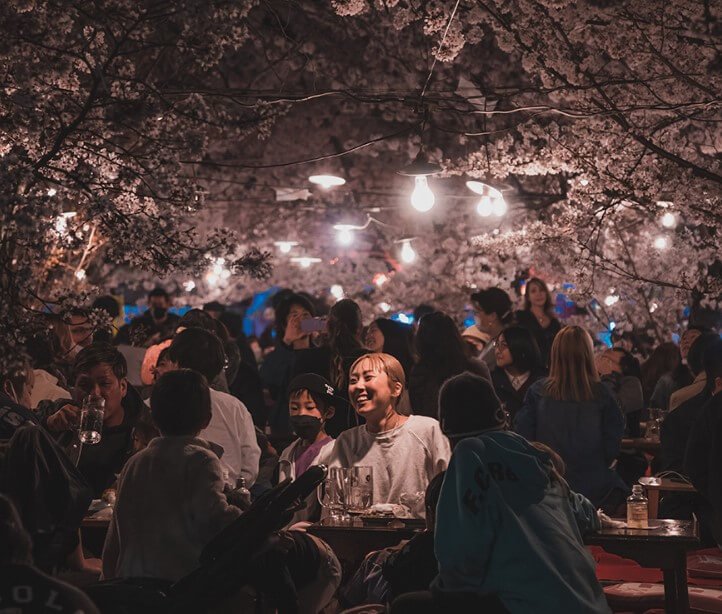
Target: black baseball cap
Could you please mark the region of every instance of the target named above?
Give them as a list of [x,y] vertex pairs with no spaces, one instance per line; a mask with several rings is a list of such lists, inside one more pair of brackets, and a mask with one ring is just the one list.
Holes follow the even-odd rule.
[[317,394],[321,396],[330,402],[338,400],[334,387],[323,377],[317,374],[311,373],[306,373],[298,375],[292,379],[289,385],[288,390],[289,395],[298,390],[304,389]]

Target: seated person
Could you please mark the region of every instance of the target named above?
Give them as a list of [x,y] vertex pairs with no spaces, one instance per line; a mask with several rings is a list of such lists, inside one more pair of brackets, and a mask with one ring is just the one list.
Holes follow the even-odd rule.
[[[282,451],[279,462],[279,482],[287,478],[295,479],[306,471],[311,465],[326,464],[335,442],[324,430],[325,422],[334,415],[335,390],[326,379],[316,374],[309,373],[296,376],[289,385],[289,417],[291,426],[298,438]],[[300,510],[294,515],[292,523],[306,520],[317,521],[321,516],[315,492],[306,499],[306,508]]]
[[434,552],[434,535],[436,508],[445,473],[443,472],[433,478],[427,487],[425,495],[426,523],[426,530],[419,532],[409,540],[403,540],[396,546],[369,553],[352,579],[344,588],[340,599],[344,607],[353,607],[366,604],[390,603],[395,597],[408,592],[428,590],[433,580],[438,573],[438,566]]
[[[239,476],[244,478],[246,488],[250,489],[254,484],[258,475],[261,451],[258,445],[252,418],[245,406],[237,399],[229,394],[210,388],[212,415],[210,422],[202,431],[199,436],[222,447],[221,465],[226,474],[224,480],[230,487],[235,487]],[[225,361],[225,354],[221,340],[212,332],[199,328],[187,328],[176,335],[171,343],[169,358],[175,367],[194,370],[205,376],[206,380],[210,383],[222,372]]]
[[10,499],[0,493],[0,603],[1,611],[16,614],[34,614],[38,612],[56,612],[60,614],[98,614],[98,610],[89,598],[75,587],[55,579],[39,570],[33,565],[32,554],[32,542],[30,536],[25,530],[18,513]]
[[103,551],[103,578],[126,577],[153,577],[176,581],[196,568],[202,548],[222,529],[238,517],[242,511],[228,503],[223,493],[223,482],[221,466],[213,445],[199,438],[199,434],[211,422],[211,404],[209,388],[202,374],[186,369],[166,373],[157,381],[151,397],[151,411],[153,419],[161,434],[128,461],[118,481],[117,501]]
[[30,402],[34,381],[34,372],[25,356],[18,355],[16,360],[9,359],[8,353],[4,357],[7,364],[0,374],[0,440],[10,439],[19,426],[28,423],[39,424],[38,420],[35,415],[30,409]]
[[[490,384],[476,375],[464,373],[447,381],[440,392],[439,409],[444,432],[456,444],[441,491],[436,517],[435,550],[439,566],[439,573],[426,600],[424,611],[465,611],[549,614],[563,612],[606,613],[610,611],[595,573],[594,561],[583,545],[579,519],[588,518],[587,528],[598,528],[598,518],[588,501],[580,497],[571,497],[568,487],[555,470],[549,454],[538,449],[522,437],[506,430],[505,415]],[[419,612],[420,595],[413,593],[394,602],[391,612],[410,612],[412,603]]]
[[[402,494],[414,496],[425,491],[428,484],[434,476],[446,469],[450,453],[450,446],[436,419],[424,416],[403,416],[395,411],[405,384],[404,370],[398,360],[388,354],[374,353],[361,356],[351,365],[349,383],[349,398],[357,414],[366,420],[365,424],[342,432],[336,441],[329,465],[342,467],[369,466],[373,468],[373,503],[400,503]],[[416,515],[423,516],[423,510],[416,510]]]
[[140,396],[127,380],[127,366],[124,356],[112,345],[105,343],[94,343],[80,351],[73,366],[74,380],[74,400],[63,399],[50,403],[41,403],[38,410],[47,429],[54,434],[62,447],[69,449],[78,441],[77,437],[82,401],[89,394],[101,395],[105,401],[102,436],[99,443],[81,447],[78,468],[91,487],[96,498],[100,498],[104,490],[115,484],[116,477],[133,451],[132,431],[145,409]]

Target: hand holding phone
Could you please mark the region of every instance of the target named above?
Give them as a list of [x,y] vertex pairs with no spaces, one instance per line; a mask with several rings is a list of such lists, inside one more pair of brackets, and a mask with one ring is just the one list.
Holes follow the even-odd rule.
[[301,332],[308,334],[315,332],[322,332],[326,330],[327,319],[322,317],[317,317],[315,318],[309,318],[301,320],[300,325]]

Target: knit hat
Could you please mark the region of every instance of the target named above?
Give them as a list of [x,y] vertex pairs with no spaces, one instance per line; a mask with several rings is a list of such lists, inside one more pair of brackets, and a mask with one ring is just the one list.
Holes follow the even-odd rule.
[[488,344],[492,337],[487,333],[480,330],[476,325],[472,325],[464,330],[462,334],[462,338],[467,337],[481,341],[484,345]]
[[298,390],[304,389],[319,395],[331,404],[338,399],[335,389],[326,379],[319,375],[312,373],[306,373],[295,376],[290,383],[288,389],[289,395]]
[[439,415],[442,431],[451,439],[473,436],[485,431],[502,429],[506,424],[507,419],[505,410],[497,396],[491,383],[485,379],[468,371],[446,380],[439,393]]

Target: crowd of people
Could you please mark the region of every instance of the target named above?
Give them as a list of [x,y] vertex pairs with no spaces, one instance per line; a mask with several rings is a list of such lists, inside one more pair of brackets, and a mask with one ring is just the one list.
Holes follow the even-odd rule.
[[[374,505],[387,504],[426,521],[426,530],[398,548],[370,554],[356,574],[341,585],[341,567],[333,550],[304,529],[327,513],[314,492],[280,534],[272,555],[263,554],[257,569],[274,569],[285,589],[276,591],[259,572],[248,581],[280,611],[319,612],[334,599],[341,608],[373,602],[387,603],[391,612],[609,612],[582,535],[599,527],[599,511],[619,516],[633,484],[648,471],[674,471],[690,479],[698,494],[665,498],[659,515],[676,518],[700,517],[706,542],[722,545],[722,341],[715,331],[689,326],[677,344],[661,343],[644,360],[623,344],[598,349],[585,328],[559,323],[545,281],[528,280],[522,310],[502,288],[488,288],[471,295],[476,324],[461,330],[451,315],[420,305],[413,327],[382,317],[367,323],[354,300],[339,299],[321,320],[310,296],[283,290],[276,298],[273,333],[250,339],[243,332],[240,316],[216,303],[175,316],[165,290],[151,291],[146,312],[118,330],[96,323],[83,308],[51,320],[0,373],[0,565],[10,570],[0,578],[0,606],[19,608],[55,597],[59,611],[96,612],[85,595],[49,575],[69,569],[106,580],[144,577],[176,582],[195,572],[204,547],[280,481],[299,478],[313,466],[372,468]],[[92,498],[115,503],[103,549],[92,553],[80,538],[79,527]],[[642,452],[621,448],[622,437],[639,437],[650,410],[663,410],[661,453],[650,468]],[[81,405],[92,394],[104,400],[102,436],[94,446],[78,442]],[[89,309],[106,311],[109,321],[119,315],[113,297],[100,297]],[[12,590],[20,582],[31,592]]]

